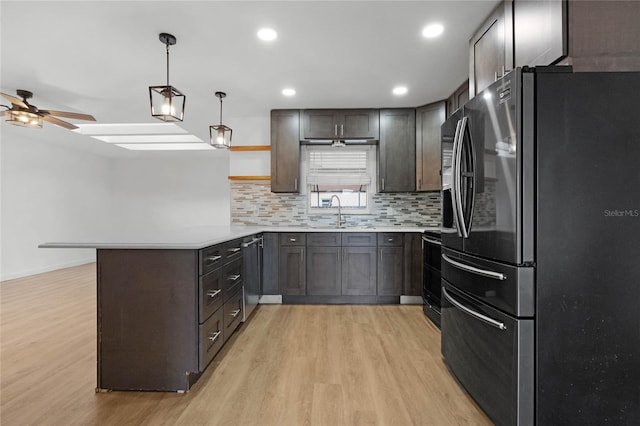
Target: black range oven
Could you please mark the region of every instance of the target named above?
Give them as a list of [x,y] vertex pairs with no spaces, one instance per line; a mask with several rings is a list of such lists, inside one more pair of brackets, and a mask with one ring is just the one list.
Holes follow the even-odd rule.
[[440,328],[441,318],[441,242],[440,231],[425,231],[422,236],[423,250],[423,285],[422,292],[424,312],[438,328]]

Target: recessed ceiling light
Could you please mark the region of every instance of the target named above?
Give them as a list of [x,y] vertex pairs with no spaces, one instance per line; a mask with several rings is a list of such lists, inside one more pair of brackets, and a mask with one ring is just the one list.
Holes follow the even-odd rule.
[[282,90],[282,94],[286,96],[294,96],[296,93],[295,89],[291,88],[286,88]]
[[405,86],[398,86],[394,88],[393,89],[392,91],[394,95],[403,95],[407,93],[408,91],[407,87]]
[[444,26],[438,23],[433,23],[428,25],[423,28],[422,33],[423,37],[428,38],[434,38],[442,34],[444,30]]
[[270,28],[261,28],[257,33],[258,38],[259,38],[264,41],[271,41],[276,39],[277,37],[277,33],[274,29]]

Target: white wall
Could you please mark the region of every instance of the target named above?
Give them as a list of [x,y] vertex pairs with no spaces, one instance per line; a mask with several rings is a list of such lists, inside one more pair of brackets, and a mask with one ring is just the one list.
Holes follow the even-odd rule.
[[38,244],[49,241],[64,241],[73,238],[85,238],[96,232],[102,232],[110,226],[109,204],[111,200],[110,179],[110,162],[106,158],[57,144],[40,142],[28,138],[28,132],[35,130],[18,128],[9,135],[3,129],[0,164],[1,194],[1,223],[0,279],[4,280],[93,261],[95,257],[95,249],[38,249]]
[[176,152],[172,155],[160,158],[114,159],[111,179],[113,191],[112,208],[112,216],[116,229],[120,232],[138,233],[142,230],[164,229],[208,225],[230,225],[230,198],[228,177],[229,169],[228,155],[220,156],[199,155],[192,152],[180,153]]
[[95,261],[95,249],[43,249],[36,247],[43,242],[64,241],[93,241],[105,235],[116,235],[189,227],[230,224],[229,152],[194,151],[142,152],[125,157],[110,157],[76,148],[73,139],[50,143],[28,139],[29,132],[38,130],[17,128],[2,125],[0,152],[1,215],[0,220],[0,281]]

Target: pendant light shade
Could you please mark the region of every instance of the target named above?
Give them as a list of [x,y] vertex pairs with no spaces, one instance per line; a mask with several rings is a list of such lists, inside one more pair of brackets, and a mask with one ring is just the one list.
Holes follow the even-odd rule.
[[176,45],[176,39],[172,34],[162,33],[159,36],[160,41],[166,45],[166,58],[167,68],[166,66],[167,82],[165,86],[150,86],[149,91],[151,111],[151,115],[163,121],[168,122],[183,121],[186,96],[177,89],[169,84],[169,45]]
[[231,146],[232,132],[231,128],[227,126],[222,124],[222,99],[226,97],[226,93],[222,92],[216,92],[214,95],[220,99],[220,125],[213,125],[209,126],[210,134],[210,145],[216,148],[223,149],[227,149]]

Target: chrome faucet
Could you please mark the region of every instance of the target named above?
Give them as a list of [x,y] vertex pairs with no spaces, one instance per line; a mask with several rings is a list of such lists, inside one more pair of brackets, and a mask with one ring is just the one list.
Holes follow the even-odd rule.
[[336,224],[337,228],[339,228],[346,222],[342,219],[341,210],[341,203],[340,199],[336,194],[332,195],[330,201],[332,207],[333,205],[333,198],[337,199],[338,203],[338,207],[337,220]]

